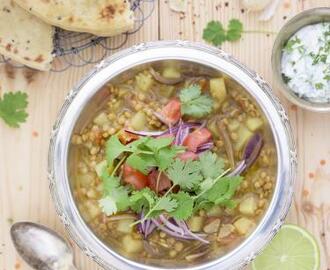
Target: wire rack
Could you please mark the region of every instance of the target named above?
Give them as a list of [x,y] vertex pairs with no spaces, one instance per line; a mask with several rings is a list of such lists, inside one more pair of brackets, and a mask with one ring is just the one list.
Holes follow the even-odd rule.
[[[94,64],[102,60],[112,52],[121,48],[127,43],[129,36],[134,34],[142,28],[146,20],[151,16],[155,9],[155,0],[130,0],[131,8],[134,12],[135,16],[135,25],[133,30],[131,31],[115,37],[99,37],[91,34],[67,31],[59,28],[55,28],[54,41],[54,49],[53,53],[56,59],[53,63],[51,71],[56,72],[61,72],[73,67],[80,67],[91,64]],[[4,56],[0,56],[0,63],[8,63],[16,68],[23,68],[24,66],[12,61]]]

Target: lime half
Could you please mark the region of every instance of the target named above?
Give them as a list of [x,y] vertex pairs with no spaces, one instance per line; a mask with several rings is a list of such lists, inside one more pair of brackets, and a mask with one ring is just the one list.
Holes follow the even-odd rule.
[[252,270],[319,270],[320,266],[320,255],[318,246],[313,236],[302,228],[294,225],[284,225],[263,252],[252,262]]

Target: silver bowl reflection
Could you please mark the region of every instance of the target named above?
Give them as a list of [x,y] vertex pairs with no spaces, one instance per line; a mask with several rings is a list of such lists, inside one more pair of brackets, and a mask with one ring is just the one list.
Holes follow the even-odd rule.
[[308,25],[328,21],[326,22],[330,22],[330,8],[323,7],[307,10],[300,13],[287,22],[282,28],[277,36],[273,47],[272,56],[272,67],[275,79],[280,85],[282,93],[292,102],[301,107],[312,111],[323,112],[330,112],[330,103],[315,103],[299,97],[290,89],[283,79],[281,70],[281,66],[282,50],[289,39],[293,35],[303,27]]
[[135,262],[120,255],[103,243],[91,230],[81,217],[74,200],[70,186],[68,162],[71,136],[75,130],[80,130],[103,103],[107,93],[103,87],[109,80],[116,81],[125,80],[132,77],[135,73],[151,64],[155,66],[171,61],[197,73],[217,74],[221,73],[230,77],[243,87],[255,101],[263,112],[268,121],[272,131],[277,151],[277,181],[271,202],[264,216],[255,230],[248,238],[232,251],[223,256],[209,262],[186,268],[193,270],[240,269],[252,261],[258,253],[272,238],[283,223],[291,203],[293,191],[293,184],[296,174],[296,151],[287,115],[278,100],[273,94],[268,84],[258,75],[221,50],[201,44],[184,41],[163,41],[140,44],[118,53],[100,63],[69,93],[61,110],[52,132],[49,153],[49,172],[50,188],[58,214],[72,238],[84,252],[106,269],[124,269],[131,270],[141,269],[145,270],[166,269],[173,269],[165,266],[161,268]]

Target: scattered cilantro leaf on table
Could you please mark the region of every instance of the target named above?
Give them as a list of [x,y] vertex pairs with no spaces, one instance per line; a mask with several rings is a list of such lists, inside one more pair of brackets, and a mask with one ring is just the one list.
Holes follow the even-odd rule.
[[28,116],[26,110],[28,103],[27,98],[28,98],[27,94],[19,91],[20,92],[13,92],[5,93],[1,99],[0,97],[0,118],[2,118],[8,126],[16,128],[20,126],[20,124],[25,122]]
[[203,39],[208,42],[216,46],[220,46],[221,44],[227,40],[226,37],[226,32],[221,23],[222,22],[216,21],[210,21],[207,25],[203,32]]
[[212,111],[213,105],[213,100],[209,96],[201,94],[201,90],[200,86],[196,85],[192,85],[192,86],[185,88],[181,91],[179,95],[181,103],[181,110],[182,114],[189,115],[195,117],[200,118],[208,114]]
[[243,31],[243,25],[239,20],[235,19],[231,19],[229,22],[228,29],[226,35],[226,40],[229,41],[236,41],[240,39]]
[[223,43],[227,41],[231,42],[236,41],[240,39],[243,33],[250,33],[273,34],[277,34],[276,32],[264,30],[244,30],[243,24],[237,19],[231,19],[228,24],[227,30],[220,21],[210,21],[204,29],[203,32],[203,39],[207,42],[215,46],[219,46],[223,44]]

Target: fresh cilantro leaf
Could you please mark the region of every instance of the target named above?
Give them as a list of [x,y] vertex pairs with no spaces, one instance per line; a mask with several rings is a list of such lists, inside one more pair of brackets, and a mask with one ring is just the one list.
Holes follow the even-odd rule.
[[102,212],[106,214],[108,216],[115,214],[118,211],[116,203],[114,199],[109,196],[106,196],[99,200],[99,205],[101,208]]
[[127,159],[127,164],[133,168],[141,172],[146,175],[149,173],[151,167],[153,167],[157,165],[156,161],[154,157],[155,156],[144,154],[138,154],[132,153]]
[[113,135],[115,136],[111,136],[109,140],[106,143],[106,156],[108,164],[112,164],[114,160],[124,152],[127,151],[127,147],[121,143],[117,136]]
[[128,192],[126,188],[122,186],[118,186],[120,187],[114,188],[112,189],[107,191],[107,195],[103,197],[103,198],[99,200],[99,204],[103,212],[107,215],[111,215],[116,213],[119,211],[124,211],[128,209],[129,205],[129,199]]
[[177,202],[177,207],[174,211],[170,212],[169,213],[170,216],[175,218],[179,220],[185,220],[189,218],[192,215],[193,211],[193,207],[194,203],[193,199],[188,193],[180,191],[176,194],[172,194],[171,197],[175,199]]
[[196,213],[197,211],[202,209],[207,210],[211,209],[214,205],[214,203],[209,201],[206,199],[200,199],[196,201],[194,206],[193,213]]
[[1,99],[0,97],[0,118],[2,118],[5,122],[7,124],[11,127],[15,127],[16,128],[20,126],[20,123],[24,123],[25,122],[27,117],[28,117],[26,110],[28,103],[27,98],[27,94],[19,91],[19,92],[12,93],[14,92],[5,93]]
[[155,193],[148,188],[144,188],[144,189],[138,191],[134,191],[131,196],[130,199],[130,206],[133,211],[140,213],[142,212],[142,210],[145,212],[150,210],[153,205],[155,204],[156,198],[157,197]]
[[168,212],[172,212],[177,206],[177,201],[175,199],[168,197],[163,196],[163,197],[160,198],[158,203],[155,207],[154,209],[155,211],[164,210]]
[[182,189],[186,190],[190,190],[201,182],[203,178],[200,172],[200,163],[197,161],[188,160],[187,162],[184,162],[178,159],[175,159],[174,161],[167,171],[167,176],[171,179],[174,184],[175,185],[179,185]]
[[330,75],[326,75],[324,78],[324,80],[329,81],[330,81]]
[[163,138],[150,138],[145,144],[145,146],[149,148],[151,150],[156,152],[156,151],[160,150],[160,149],[165,147],[171,145],[174,139],[173,137],[167,137]]
[[214,183],[214,179],[210,178],[207,178],[201,182],[199,186],[200,190],[200,192],[205,192],[210,189],[213,185]]
[[207,25],[203,32],[203,39],[208,42],[216,46],[220,46],[222,43],[226,41],[226,32],[221,23],[222,22],[216,21],[210,21]]
[[173,160],[178,154],[182,152],[184,148],[183,147],[173,146],[170,148],[164,148],[160,149],[156,154],[155,152],[155,158],[157,162],[157,167],[160,169],[158,170],[164,171],[170,166],[173,161]]
[[200,155],[199,159],[201,168],[202,175],[207,179],[208,178],[215,178],[222,174],[224,170],[224,161],[221,159],[219,159],[217,154],[210,152],[212,151],[207,151]]
[[180,97],[181,105],[181,110],[182,114],[184,114],[199,118],[200,118],[208,114],[212,111],[213,103],[213,101],[209,96],[201,94],[201,90],[200,86],[196,85],[194,85],[189,87],[182,90],[181,91],[179,97]]
[[240,39],[243,31],[243,25],[239,20],[235,19],[232,19],[229,21],[228,30],[226,34],[226,40],[229,41],[236,41]]
[[242,180],[242,177],[238,176],[233,176],[235,177],[224,177],[222,178],[218,181],[206,192],[201,196],[202,199],[207,200],[214,203],[214,204],[227,205],[235,205],[232,201],[232,197],[233,197],[236,191]]
[[101,175],[103,190],[104,194],[108,194],[109,193],[114,189],[120,186],[120,179],[117,177],[108,175],[106,171]]
[[107,215],[111,215],[119,211],[123,211],[128,209],[129,205],[129,192],[128,188],[120,185],[120,178],[115,176],[109,175],[108,171],[105,169],[101,176],[103,191],[103,199],[99,200],[99,204],[103,212]]

